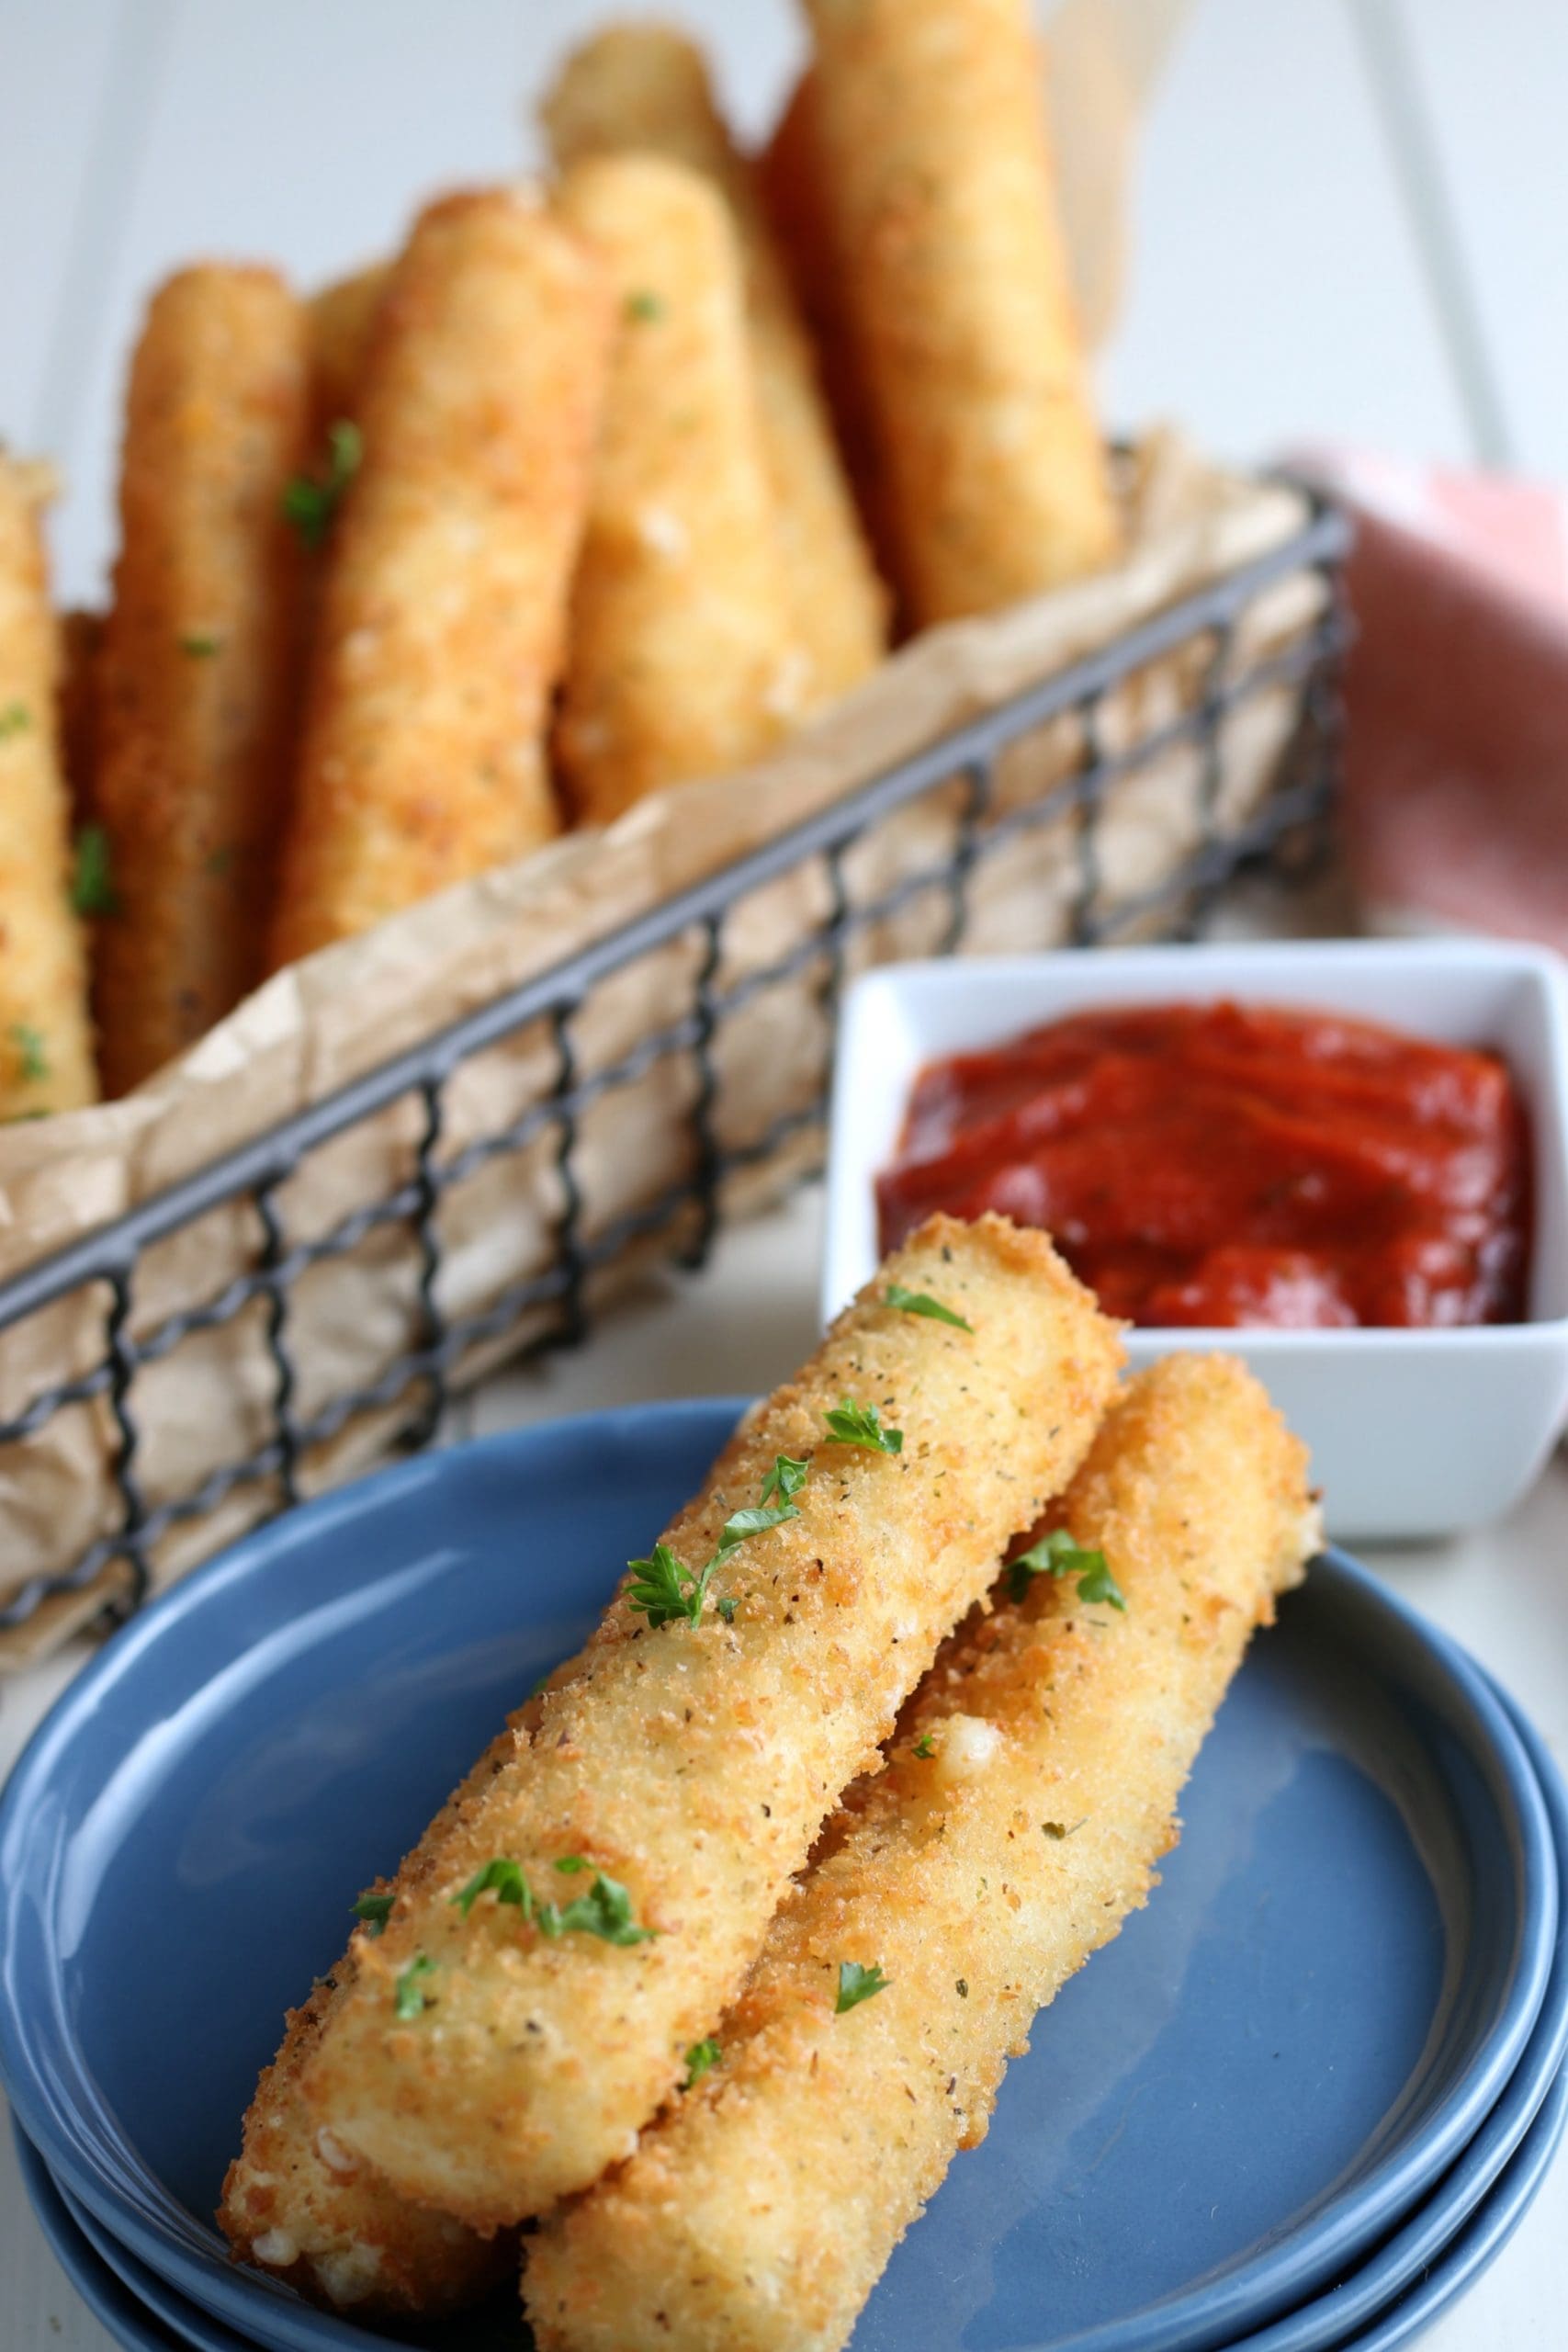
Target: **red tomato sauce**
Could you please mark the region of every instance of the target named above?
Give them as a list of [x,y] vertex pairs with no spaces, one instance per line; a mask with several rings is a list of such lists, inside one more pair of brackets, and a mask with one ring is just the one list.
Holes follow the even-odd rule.
[[1337,1014],[1219,1003],[1099,1010],[1055,1022],[997,1049],[959,1056],[924,1069],[911,1095],[898,1159],[876,1182],[881,1238],[885,1252],[937,1208],[971,1219],[990,1209],[1046,1230],[1108,1311],[1144,1326],[1457,1326],[1522,1318],[1529,1227],[1529,1140],[1524,1109],[1507,1067],[1495,1055],[1440,1046]]

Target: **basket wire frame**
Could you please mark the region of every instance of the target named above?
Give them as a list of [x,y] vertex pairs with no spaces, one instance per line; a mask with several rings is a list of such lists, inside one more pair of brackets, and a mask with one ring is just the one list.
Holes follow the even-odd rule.
[[[81,1590],[118,1560],[127,1574],[106,1615],[128,1616],[146,1596],[155,1549],[173,1528],[209,1512],[243,1484],[269,1486],[271,1511],[295,1505],[307,1456],[361,1414],[416,1397],[404,1442],[426,1442],[440,1424],[456,1366],[546,1309],[553,1319],[528,1345],[572,1344],[586,1333],[591,1279],[634,1244],[663,1237],[676,1263],[700,1267],[718,1228],[725,1181],[820,1128],[827,1080],[746,1143],[725,1143],[716,1120],[721,1081],[716,1049],[725,1023],[761,990],[811,975],[828,1035],[855,938],[933,894],[942,910],[935,953],[964,946],[975,874],[1027,829],[1067,821],[1074,849],[1069,938],[1085,950],[1125,934],[1197,937],[1236,876],[1263,869],[1288,878],[1313,869],[1328,843],[1342,729],[1338,676],[1348,633],[1341,582],[1350,528],[1340,513],[1318,500],[1294,537],[1094,653],[972,720],[750,854],[0,1284],[0,1334],[89,1286],[103,1295],[103,1353],[85,1372],[39,1391],[0,1430],[0,1460],[64,1408],[102,1403],[111,1419],[118,1522],[59,1573],[36,1576],[0,1610],[0,1630],[22,1625],[48,1598]],[[257,1304],[271,1376],[270,1435],[186,1491],[151,1502],[139,1474],[138,1374],[196,1334],[222,1327]],[[346,1256],[388,1226],[412,1235],[416,1295],[411,1342],[367,1385],[343,1390],[303,1419],[289,1324],[293,1289],[314,1264]],[[483,1166],[548,1138],[559,1207],[550,1263],[464,1316],[441,1306],[443,1199]],[[601,1097],[676,1055],[693,1069],[688,1165],[654,1198],[589,1231],[576,1157],[584,1115]],[[1145,896],[1108,907],[1100,846],[1107,801],[1120,777],[1180,743],[1198,752],[1198,840],[1180,866]],[[319,1236],[291,1238],[280,1194],[310,1155],[403,1101],[418,1109],[411,1173]],[[247,1202],[257,1225],[254,1264],[212,1296],[136,1334],[131,1324],[141,1255],[221,1206]],[[576,1039],[579,1015],[596,986],[650,953],[683,940],[696,943],[690,1002],[607,1068],[584,1069]],[[553,1081],[508,1124],[443,1156],[448,1081],[473,1056],[543,1023]],[[1223,726],[1241,701],[1277,685],[1300,689],[1300,718],[1275,785],[1239,828],[1222,823]],[[726,918],[749,893],[814,863],[827,884],[821,923],[767,966],[725,978]],[[956,786],[960,796],[950,844],[940,862],[905,876],[877,898],[856,902],[846,861],[873,827],[922,797]],[[1118,752],[1106,738],[1107,698],[1149,662],[1195,646],[1206,650],[1196,701],[1159,730]],[[1046,721],[1074,716],[1082,752],[1066,782],[1034,799],[1003,807],[997,792],[998,756]],[[1260,594],[1294,574],[1315,574],[1325,586],[1317,616],[1279,652],[1241,665],[1237,628]]]

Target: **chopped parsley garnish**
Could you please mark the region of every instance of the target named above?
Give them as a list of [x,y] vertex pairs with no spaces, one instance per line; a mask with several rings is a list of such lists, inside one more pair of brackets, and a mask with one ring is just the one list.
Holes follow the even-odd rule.
[[830,1437],[847,1445],[895,1456],[902,1453],[904,1432],[897,1429],[883,1429],[876,1406],[862,1406],[846,1397],[839,1407],[829,1409],[824,1417]]
[[533,1898],[518,1863],[507,1858],[495,1858],[483,1866],[452,1901],[461,1910],[465,1920],[480,1895],[488,1892],[495,1892],[499,1904],[509,1904],[520,1908],[526,1918],[533,1915]]
[[[633,1917],[630,1895],[623,1885],[598,1871],[588,1892],[563,1905],[538,1899],[530,1888],[517,1861],[500,1856],[488,1862],[452,1900],[467,1918],[475,1902],[486,1892],[494,1892],[499,1904],[514,1905],[546,1937],[553,1940],[571,1932],[589,1933],[617,1946],[628,1946],[654,1939],[659,1930],[638,1925]],[[582,1856],[559,1857],[553,1867],[561,1873],[577,1874],[593,1868]]]
[[681,2086],[683,2091],[690,2091],[705,2075],[719,2064],[722,2058],[722,2047],[716,2040],[708,2038],[693,2044],[686,2052],[686,2075]]
[[424,1986],[436,1973],[436,1963],[421,1952],[400,1973],[396,1980],[394,1991],[395,2014],[400,2020],[409,2021],[420,2017],[430,2001]]
[[201,632],[185,632],[179,639],[180,649],[187,657],[195,659],[209,659],[218,655],[221,649],[221,639],[216,635]]
[[232,844],[224,844],[211,851],[205,861],[205,872],[213,878],[225,878],[232,872],[235,859],[235,851]]
[[639,289],[628,294],[625,305],[626,317],[630,321],[637,322],[652,322],[665,316],[666,306],[660,294],[649,289]]
[[739,1601],[736,1596],[720,1596],[716,1600],[716,1607],[719,1615],[728,1627],[733,1625]]
[[932,1732],[927,1731],[914,1747],[911,1752],[917,1758],[922,1760],[929,1760],[935,1757],[936,1752]]
[[1058,1528],[1014,1559],[1009,1566],[1010,1592],[1015,1602],[1022,1600],[1034,1575],[1047,1574],[1055,1577],[1075,1577],[1077,1580],[1077,1597],[1085,1604],[1106,1603],[1124,1612],[1127,1603],[1111,1571],[1102,1550],[1077,1546],[1068,1531]]
[[887,1987],[889,1981],[884,1977],[879,1962],[865,1966],[854,1962],[846,1961],[840,1963],[838,1988],[834,2014],[841,2015]]
[[0,741],[28,731],[31,725],[31,717],[27,706],[18,700],[14,700],[0,709]]
[[378,1938],[384,1931],[396,1899],[392,1893],[363,1893],[352,1907],[355,1917],[366,1925],[371,1936]]
[[8,1034],[17,1052],[20,1078],[26,1082],[42,1082],[50,1077],[50,1069],[44,1035],[36,1026],[24,1023],[11,1023]]
[[118,901],[113,886],[109,836],[102,824],[87,823],[79,830],[75,837],[73,876],[70,887],[71,902],[75,911],[85,916],[110,915],[118,910]]
[[900,1311],[942,1322],[966,1332],[973,1333],[973,1327],[966,1319],[929,1295],[911,1291],[897,1283],[890,1283],[885,1294],[885,1304]]
[[339,420],[329,426],[327,463],[318,474],[298,476],[288,484],[282,495],[282,512],[309,548],[319,548],[325,541],[344,495],[362,463],[363,441],[358,427],[349,420]]
[[[634,1579],[626,1591],[628,1607],[646,1614],[652,1629],[681,1619],[694,1625],[701,1618],[712,1576],[728,1554],[747,1539],[800,1516],[794,1498],[807,1479],[809,1464],[781,1453],[764,1478],[758,1505],[733,1511],[722,1526],[716,1549],[698,1575],[689,1568],[666,1543],[659,1543],[650,1555],[628,1563]],[[732,1624],[737,1602],[728,1598],[715,1602],[725,1623]]]

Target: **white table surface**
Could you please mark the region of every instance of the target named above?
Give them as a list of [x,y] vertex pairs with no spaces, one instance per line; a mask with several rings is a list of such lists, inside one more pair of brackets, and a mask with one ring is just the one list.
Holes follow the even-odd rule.
[[[1142,144],[1136,260],[1128,309],[1102,372],[1116,422],[1178,415],[1220,454],[1248,458],[1311,435],[1568,477],[1568,216],[1561,159],[1568,109],[1568,10],[1560,0],[1199,0]],[[524,149],[520,102],[564,44],[614,10],[596,0],[0,0],[0,439],[60,458],[70,485],[55,523],[57,582],[72,601],[97,595],[109,552],[118,404],[133,321],[158,275],[200,251],[275,256],[310,283],[382,248],[423,189],[512,169]],[[702,1277],[651,1287],[597,1343],[496,1380],[455,1419],[454,1435],[648,1396],[761,1389],[788,1371],[812,1344],[819,1195],[816,1191],[725,1240]],[[1559,1461],[1509,1523],[1452,1545],[1378,1552],[1377,1567],[1499,1675],[1568,1757],[1568,1467]],[[1563,2157],[1501,2261],[1425,2340],[1435,2352],[1556,2352],[1568,2338],[1568,2157]],[[28,2211],[6,2136],[0,2135],[0,2352],[107,2352],[110,2342],[62,2276]],[[739,121],[760,129],[800,46],[787,0],[666,0],[711,41]],[[0,1690],[0,1772],[79,1660],[80,1653]]]

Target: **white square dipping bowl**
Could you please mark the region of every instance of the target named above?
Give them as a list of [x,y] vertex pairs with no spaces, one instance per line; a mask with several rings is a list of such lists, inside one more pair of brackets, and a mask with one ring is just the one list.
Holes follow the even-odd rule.
[[1337,1537],[1415,1538],[1458,1532],[1506,1512],[1539,1475],[1568,1417],[1568,969],[1551,953],[1508,944],[1422,941],[1295,943],[1071,951],[1016,958],[942,960],[890,967],[863,975],[845,993],[832,1098],[822,1306],[829,1317],[872,1275],[878,1261],[874,1179],[894,1158],[911,1086],[923,1065],[951,1054],[1000,1044],[1059,1017],[1091,1007],[1219,1000],[1343,1012],[1443,1043],[1495,1048],[1506,1060],[1527,1101],[1533,1147],[1533,1218],[1526,1322],[1452,1329],[1137,1329],[1127,1335],[1134,1366],[1175,1350],[1223,1350],[1245,1358],[1310,1449],[1330,1532]]

